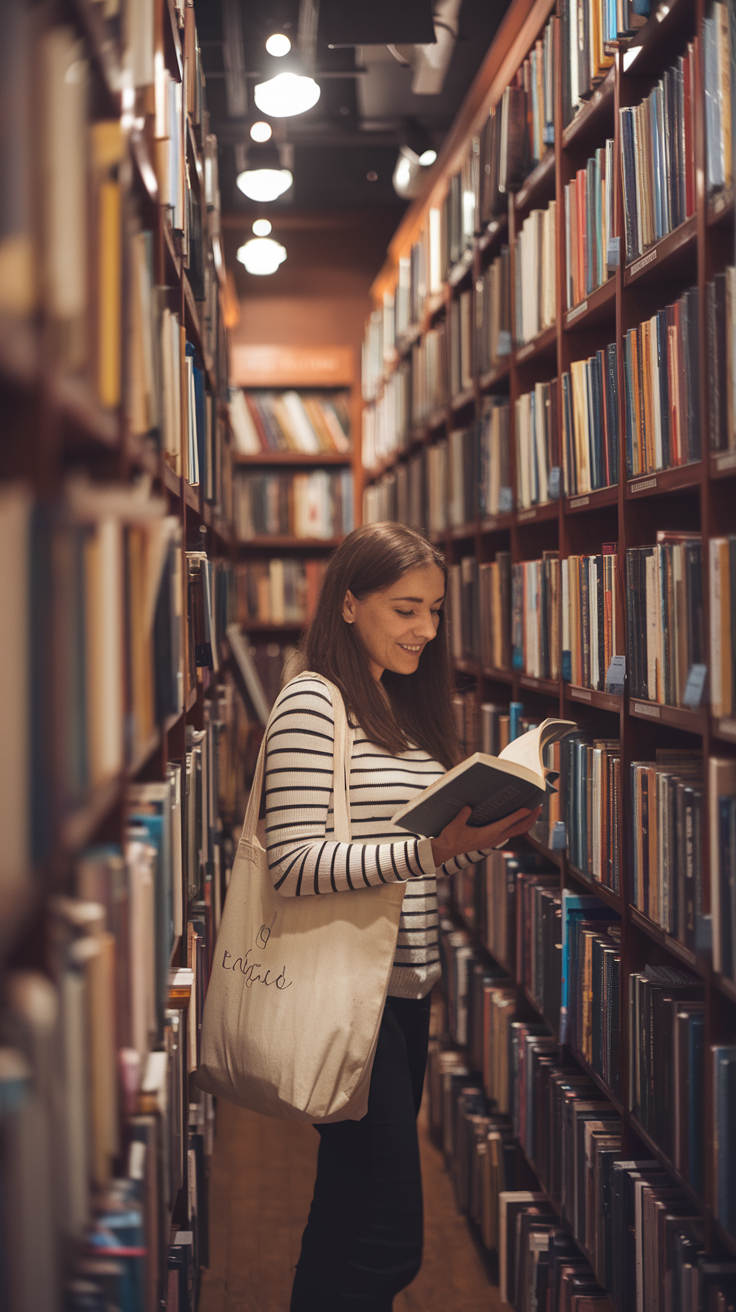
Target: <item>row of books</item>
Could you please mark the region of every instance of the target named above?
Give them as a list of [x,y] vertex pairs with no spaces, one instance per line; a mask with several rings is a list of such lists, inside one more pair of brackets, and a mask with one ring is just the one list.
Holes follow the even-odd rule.
[[621,769],[620,744],[618,740],[597,738],[587,731],[571,734],[563,740],[559,753],[561,775],[559,786],[570,863],[584,874],[616,892],[620,889],[621,856],[620,823],[621,813]]
[[703,837],[703,761],[701,752],[670,748],[657,748],[654,762],[633,762],[630,767],[631,804],[633,823],[631,847],[631,898],[633,905],[691,951],[695,950],[698,917],[703,913],[702,841]]
[[234,522],[237,539],[243,541],[262,536],[288,536],[300,538],[330,539],[350,533],[353,526],[353,482],[351,469],[337,471],[317,470],[307,473],[256,473],[242,469],[237,470],[234,487]]
[[474,374],[472,296],[471,290],[465,290],[450,301],[447,314],[449,365],[449,384],[450,396],[453,400],[472,387]]
[[[457,373],[457,342],[453,343],[453,331],[456,339],[458,325],[456,315],[451,314],[448,323],[442,317],[412,346],[410,371],[411,387],[410,409],[406,420],[406,431],[410,431],[429,419],[450,402],[451,393],[450,379]],[[454,369],[450,369],[450,352],[454,347],[456,363]],[[461,325],[465,322],[467,338],[467,306],[461,316]],[[451,345],[448,347],[447,336],[449,328]],[[466,339],[464,346],[466,358],[468,349]]]
[[695,112],[695,53],[692,41],[676,64],[667,69],[649,96],[638,105],[620,109],[624,225],[627,264],[631,262],[664,236],[678,227],[695,212],[694,116]]
[[[588,1294],[604,1306],[603,1289],[619,1312],[650,1306],[667,1309],[708,1305],[691,1297],[691,1279],[707,1292],[721,1280],[728,1291],[736,1273],[735,1261],[707,1257],[701,1213],[657,1161],[622,1161],[621,1117],[604,1092],[579,1066],[562,1060],[556,1039],[541,1026],[517,1019],[517,986],[480,957],[467,934],[442,921],[441,938],[448,1032],[461,1051],[431,1045],[429,1064],[430,1126],[440,1137],[460,1210],[472,1218],[486,1247],[498,1253],[501,1297],[517,1308],[538,1307],[528,1288],[538,1290],[539,1266],[559,1246]],[[632,1033],[632,1087],[654,1099],[666,1122],[673,1121],[682,1140],[676,1168],[694,1189],[702,1176],[702,1059],[697,1036],[703,1010],[684,971],[649,965],[631,979],[632,1001],[643,1028]],[[609,912],[598,918],[592,905],[581,905],[574,909],[572,934],[591,945],[589,954],[576,960],[586,974],[600,974],[617,999],[617,933]],[[716,1079],[716,1110],[720,1136],[727,1136],[734,1103],[727,1086],[736,1057],[733,1046],[715,1044],[711,1053]],[[722,1139],[715,1172],[721,1190],[716,1209],[722,1222],[728,1214],[730,1180]],[[539,1191],[519,1192],[515,1140],[540,1181]],[[582,1008],[592,1007],[586,982],[578,994]],[[542,1276],[542,1302],[552,1294],[546,1271]],[[526,1244],[525,1235],[545,1234],[544,1242]],[[606,999],[596,995],[594,1015]],[[596,898],[574,899],[593,905]]]
[[609,138],[565,186],[566,305],[568,309],[577,305],[606,281],[608,274],[608,243],[614,232],[614,140]]
[[466,251],[471,249],[474,235],[477,229],[480,193],[480,137],[472,136],[462,162],[460,171],[451,177],[446,195],[439,212],[440,267],[442,279],[446,280],[451,271]]
[[701,454],[699,371],[698,289],[693,287],[676,301],[626,333],[624,340],[624,406],[628,476],[632,477],[655,470],[677,466],[699,459]]
[[555,551],[544,551],[542,559],[512,564],[511,617],[512,667],[537,678],[558,679],[560,672],[560,568],[559,553]]
[[476,352],[477,370],[481,376],[496,367],[509,357],[512,347],[510,254],[509,246],[502,246],[500,255],[489,264],[476,284],[475,306]]
[[451,649],[454,660],[480,663],[485,669],[509,670],[511,666],[511,557],[509,551],[498,551],[493,562],[479,563],[475,556],[464,557],[461,562],[450,565],[448,571],[447,612]]
[[311,621],[315,611],[326,563],[320,559],[307,560],[280,556],[265,560],[254,560],[238,563],[235,568],[235,578],[237,590],[237,613],[239,622],[247,628],[249,623],[277,626],[290,624],[298,627]]
[[688,684],[691,672],[705,663],[705,640],[702,605],[702,543],[700,533],[660,531],[655,545],[629,548],[626,554],[626,586],[627,670],[631,695],[675,706],[698,705],[703,690],[702,681],[694,694]]
[[624,632],[622,595],[616,543],[603,543],[600,555],[570,555],[561,561],[563,678],[568,676],[572,685],[605,691],[607,674],[613,657],[624,653]]
[[736,448],[736,370],[734,366],[734,320],[736,316],[736,269],[729,265],[723,272],[716,274],[713,280],[706,284],[706,322],[709,444],[712,451],[730,450]]
[[618,395],[618,350],[615,342],[586,360],[571,362],[570,372],[562,375],[563,434],[562,451],[563,485],[566,496],[573,496],[617,484],[619,480],[620,418]]
[[733,17],[728,5],[719,0],[712,0],[703,19],[702,32],[705,103],[706,153],[706,183],[709,196],[729,189],[733,183],[732,137],[732,93],[734,40]]
[[288,391],[278,392],[233,390],[230,399],[230,412],[235,448],[239,455],[257,455],[270,452],[289,452],[299,454],[347,454],[350,450],[349,395],[342,390],[329,393]]
[[[130,785],[125,796],[125,841],[87,849],[77,856],[71,890],[50,900],[46,915],[50,974],[16,970],[6,981],[2,1030],[13,1046],[3,1049],[2,1082],[6,1115],[1,1129],[7,1188],[21,1226],[32,1216],[33,1244],[7,1213],[2,1220],[4,1293],[13,1290],[13,1307],[53,1307],[59,1302],[57,1253],[62,1245],[70,1251],[64,1295],[70,1309],[104,1305],[135,1309],[155,1306],[166,1297],[171,1263],[181,1265],[185,1279],[177,1307],[194,1308],[200,1268],[208,1264],[208,1162],[213,1150],[214,1100],[188,1086],[199,1059],[199,1034],[212,950],[234,848],[221,823],[244,804],[242,783],[237,797],[230,796],[240,707],[229,683],[204,705],[204,728],[188,727],[181,757],[168,762],[164,781]],[[171,986],[190,995],[186,1008],[168,1004]],[[181,1230],[170,1249],[173,1215]],[[181,966],[169,967],[177,943]]]
[[482,183],[479,210],[481,227],[485,226],[498,214],[506,209],[506,194],[518,191],[528,175],[554,144],[554,26],[550,21],[509,84],[504,90],[500,103],[492,108],[483,128],[480,147]]
[[559,454],[558,383],[556,377],[549,383],[537,382],[532,392],[521,395],[515,402],[515,428],[518,507],[526,510],[534,505],[543,504],[559,496]]
[[530,343],[541,333],[555,324],[557,316],[556,269],[556,243],[557,203],[552,199],[545,210],[533,209],[524,221],[515,243],[515,283],[514,324],[516,345],[521,346]]

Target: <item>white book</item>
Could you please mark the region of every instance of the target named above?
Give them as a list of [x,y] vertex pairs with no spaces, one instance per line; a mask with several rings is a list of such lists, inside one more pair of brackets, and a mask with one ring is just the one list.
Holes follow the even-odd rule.
[[0,765],[0,829],[3,839],[0,849],[0,894],[5,915],[11,916],[22,911],[20,890],[30,880],[32,863],[30,845],[31,695],[31,661],[30,634],[32,501],[30,490],[22,484],[0,485],[0,527],[5,553],[5,566],[0,574],[0,632],[3,656],[3,677],[0,681],[0,720],[3,726],[4,747]]
[[235,450],[238,454],[249,455],[261,455],[261,442],[242,389],[234,388],[230,391],[229,410],[230,423],[234,441]]
[[306,412],[301,398],[296,391],[284,392],[281,399],[290,420],[301,451],[307,454],[319,454],[321,448],[320,443]]

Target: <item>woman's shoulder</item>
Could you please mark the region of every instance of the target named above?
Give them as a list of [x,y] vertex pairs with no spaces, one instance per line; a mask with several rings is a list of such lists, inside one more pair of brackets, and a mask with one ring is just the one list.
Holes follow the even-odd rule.
[[290,680],[281,691],[275,701],[271,717],[272,724],[278,719],[294,716],[303,716],[318,717],[334,724],[334,713],[329,688],[324,680],[313,674],[302,674]]

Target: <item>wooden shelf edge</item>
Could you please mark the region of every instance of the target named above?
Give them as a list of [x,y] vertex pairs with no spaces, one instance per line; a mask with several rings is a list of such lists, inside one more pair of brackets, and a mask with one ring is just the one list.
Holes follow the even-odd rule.
[[618,483],[597,489],[584,493],[578,493],[565,497],[563,501],[563,511],[565,515],[581,513],[588,513],[601,507],[617,505],[618,499]]
[[612,889],[586,874],[566,859],[565,864],[565,871],[577,882],[586,887],[590,893],[597,897],[608,907],[620,915],[623,914],[621,897]]
[[289,536],[269,536],[257,536],[250,539],[236,539],[238,548],[263,548],[277,550],[283,548],[298,550],[307,549],[316,549],[331,550],[337,547],[344,540],[342,536],[327,539],[319,538],[304,538]]
[[691,215],[682,224],[624,267],[624,288],[629,286],[641,279],[651,279],[657,276],[659,268],[676,256],[686,254],[691,247],[694,249],[697,237],[697,216]]
[[654,470],[627,478],[625,489],[626,499],[639,500],[643,494],[654,495],[690,488],[699,488],[702,477],[702,462],[699,460],[659,470]]
[[593,1081],[611,1103],[619,1115],[623,1118],[624,1110],[623,1104],[617,1096],[606,1083],[601,1076],[597,1074],[583,1054],[573,1045],[565,1045],[573,1059]]
[[518,213],[529,205],[533,205],[547,189],[554,180],[555,168],[555,151],[554,146],[550,146],[524,182],[514,198],[514,209]]
[[559,697],[560,681],[556,680],[533,676],[523,673],[519,674],[519,682],[520,686],[529,690],[543,693],[549,695]]
[[612,66],[590,98],[581,107],[573,119],[563,131],[562,142],[563,150],[577,145],[578,140],[593,130],[598,119],[614,109],[615,83],[615,67]]
[[702,981],[705,977],[704,966],[697,956],[677,940],[671,937],[662,927],[658,925],[633,905],[629,903],[628,910],[628,917],[631,923],[635,925],[653,941],[663,948],[694,972]]
[[619,714],[623,705],[623,696],[608,693],[568,684],[566,695],[569,699],[579,703],[590,705],[600,709],[606,710]]
[[651,701],[629,694],[628,712],[636,718],[653,722],[657,722],[698,735],[704,734],[707,718],[705,708],[691,710]]
[[352,453],[343,454],[336,452],[312,453],[306,453],[275,451],[270,451],[257,454],[234,453],[233,463],[239,467],[288,466],[311,466],[334,465],[350,467],[352,463]]
[[517,366],[527,364],[539,357],[556,345],[557,329],[556,324],[544,330],[530,342],[516,348],[514,352],[514,361]]
[[564,327],[566,331],[579,331],[587,328],[601,313],[606,308],[613,306],[615,314],[616,281],[614,275],[610,275],[607,280],[588,294],[585,299],[566,311],[564,317]]

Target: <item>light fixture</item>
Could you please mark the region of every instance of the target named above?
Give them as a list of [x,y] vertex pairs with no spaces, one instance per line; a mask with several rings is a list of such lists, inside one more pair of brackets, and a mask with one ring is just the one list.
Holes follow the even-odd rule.
[[272,132],[271,125],[263,121],[260,121],[253,124],[250,129],[250,135],[252,140],[258,143],[265,143],[271,138]]
[[283,245],[269,237],[255,237],[248,241],[237,250],[237,258],[251,275],[266,276],[275,273],[286,258],[286,251]]
[[320,98],[321,90],[317,82],[310,77],[290,72],[284,72],[265,82],[257,84],[254,89],[255,104],[261,112],[277,118],[288,117],[304,113],[313,107]]
[[422,167],[428,167],[435,163],[437,156],[437,151],[430,147],[422,152],[419,157],[419,162]]
[[291,43],[289,38],[285,34],[278,33],[270,36],[266,42],[265,48],[271,56],[279,58],[285,56],[291,50]]
[[273,143],[248,148],[246,167],[237,176],[236,183],[240,191],[253,201],[262,202],[274,201],[291,187],[293,180],[291,170],[281,167],[281,160],[278,148]]
[[266,237],[272,232],[272,225],[268,219],[256,219],[252,225],[252,230],[256,237]]

